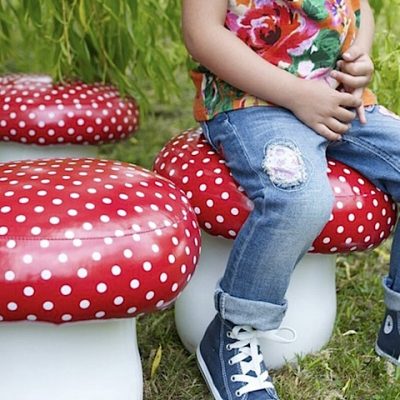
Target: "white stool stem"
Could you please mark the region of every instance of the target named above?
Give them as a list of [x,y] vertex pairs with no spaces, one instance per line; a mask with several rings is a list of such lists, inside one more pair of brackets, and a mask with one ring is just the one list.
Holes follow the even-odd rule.
[[135,319],[121,319],[56,325],[44,323],[21,322],[0,324],[0,399],[16,400],[142,400],[143,385],[141,364],[136,339]]
[[[286,361],[295,362],[297,353],[304,355],[320,350],[329,340],[332,333],[336,315],[335,255],[315,255],[311,254],[305,256],[297,266],[293,274],[286,297],[290,304],[282,325],[292,328],[297,331],[297,340],[289,344],[271,342],[267,339],[261,339],[261,345],[267,366],[271,368],[280,368]],[[215,312],[213,301],[213,293],[218,280],[222,277],[233,242],[226,239],[211,236],[202,232],[202,253],[194,276],[177,301],[175,308],[175,317],[178,333],[184,345],[189,351],[194,352]]]

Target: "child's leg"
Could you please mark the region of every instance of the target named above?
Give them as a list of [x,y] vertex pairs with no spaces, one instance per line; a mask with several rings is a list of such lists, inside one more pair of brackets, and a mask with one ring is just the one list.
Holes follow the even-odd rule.
[[254,204],[253,210],[237,236],[225,272],[216,294],[216,307],[220,314],[209,326],[197,352],[200,367],[216,399],[230,399],[235,398],[251,400],[278,399],[260,355],[257,339],[258,332],[253,330],[270,331],[279,327],[287,306],[284,298],[293,269],[328,220],[332,209],[333,196],[326,172],[326,140],[301,123],[292,113],[278,107],[256,107],[220,114],[204,127],[206,135],[215,148],[222,153],[235,179],[244,189]]
[[308,249],[329,218],[332,208],[333,196],[326,172],[326,140],[312,131],[286,110],[275,107],[256,107],[218,115],[207,127],[208,135],[212,143],[223,155],[235,179],[245,190],[248,196],[254,202],[254,209],[238,234],[216,297],[216,306],[222,317],[238,325],[249,325],[260,330],[271,330],[279,327],[286,308],[285,295],[293,268]]
[[[353,167],[368,178],[382,190],[392,196],[396,202],[400,202],[400,117],[396,116],[381,106],[367,108],[367,125],[361,125],[358,120],[354,120],[352,129],[346,134],[341,142],[328,146],[328,155]],[[388,357],[398,365],[400,353],[400,228],[398,223],[394,236],[391,253],[390,269],[389,274],[383,281],[387,311],[378,340],[378,353]]]

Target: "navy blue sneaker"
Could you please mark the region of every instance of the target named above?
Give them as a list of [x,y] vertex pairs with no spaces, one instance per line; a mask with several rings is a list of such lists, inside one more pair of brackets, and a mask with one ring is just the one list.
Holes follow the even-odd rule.
[[386,358],[394,364],[398,366],[400,365],[400,312],[387,309],[384,320],[381,327],[375,347],[377,354],[381,356]]
[[224,320],[218,314],[209,325],[196,353],[199,367],[210,390],[216,400],[279,400],[267,370],[264,363],[257,337],[257,331],[247,326],[235,326],[229,322]]

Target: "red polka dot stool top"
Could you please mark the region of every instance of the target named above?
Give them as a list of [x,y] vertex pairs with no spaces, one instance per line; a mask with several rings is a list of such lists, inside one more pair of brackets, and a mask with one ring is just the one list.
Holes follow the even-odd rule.
[[[235,237],[252,208],[252,203],[246,196],[241,187],[237,185],[223,159],[215,152],[202,135],[202,130],[198,128],[189,130],[173,139],[163,148],[155,162],[154,170],[175,182],[186,194],[195,210],[201,227],[210,234],[231,238]],[[391,199],[356,171],[337,161],[329,161],[328,175],[335,197],[334,207],[330,220],[313,244],[310,252],[323,253],[345,252],[369,249],[377,245],[387,238],[394,227],[396,220],[396,206]]]
[[71,158],[67,159],[51,159],[0,164],[0,321],[34,320],[58,323],[91,319],[132,317],[137,314],[166,307],[184,287],[190,278],[198,259],[200,243],[199,229],[195,215],[183,193],[171,182],[149,171],[129,164],[104,160]]
[[5,75],[0,78],[0,140],[42,145],[71,143],[76,144],[101,144],[122,139],[137,130],[139,110],[133,98],[122,98],[117,89],[111,86],[97,83],[93,84],[86,84],[79,82],[53,83],[51,77],[44,75]]

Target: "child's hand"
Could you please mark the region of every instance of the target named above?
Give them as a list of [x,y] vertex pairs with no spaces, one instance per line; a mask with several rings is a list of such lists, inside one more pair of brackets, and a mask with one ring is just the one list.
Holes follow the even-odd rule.
[[310,80],[300,80],[298,84],[298,92],[293,96],[293,100],[288,108],[304,123],[311,128],[317,133],[331,141],[339,140],[345,132],[347,132],[352,122],[356,116],[355,112],[347,108],[357,108],[362,105],[362,101],[359,96],[350,93],[340,92],[329,87],[326,83]]
[[337,65],[340,71],[334,70],[331,75],[345,86],[351,89],[364,88],[368,86],[372,79],[374,68],[373,62],[368,54],[363,52],[356,44],[348,49],[348,51],[343,54],[343,59],[338,61]]
[[[343,60],[338,61],[337,65],[340,71],[334,70],[331,74],[332,77],[341,83],[346,91],[355,95],[361,98],[363,93],[364,88],[368,86],[372,79],[374,68],[373,63],[369,55],[361,50],[357,45],[353,45],[343,55]],[[361,123],[367,123],[363,106],[361,106],[356,110]]]

